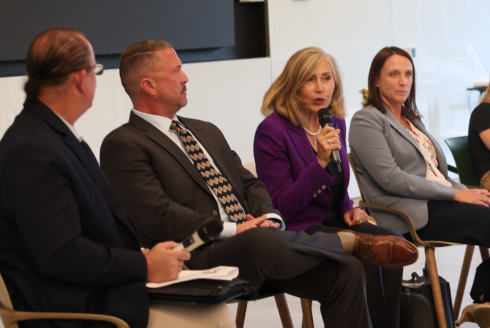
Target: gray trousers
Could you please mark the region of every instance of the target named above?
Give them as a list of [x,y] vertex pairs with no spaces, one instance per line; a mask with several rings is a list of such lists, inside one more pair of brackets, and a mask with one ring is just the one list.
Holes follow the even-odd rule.
[[204,269],[220,265],[237,266],[240,272],[239,277],[249,281],[257,290],[261,288],[275,290],[299,297],[318,301],[321,305],[321,312],[325,326],[334,327],[346,327],[359,328],[372,327],[367,308],[366,299],[364,270],[359,261],[344,252],[339,238],[336,234],[320,233],[309,235],[303,232],[283,232],[273,228],[254,228],[222,241],[218,241],[204,246],[192,252],[192,259],[186,264],[192,269]]

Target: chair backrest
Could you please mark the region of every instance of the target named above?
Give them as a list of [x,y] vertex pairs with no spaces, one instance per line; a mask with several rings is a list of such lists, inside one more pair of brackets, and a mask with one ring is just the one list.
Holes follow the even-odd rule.
[[480,182],[474,162],[471,155],[468,143],[468,136],[461,136],[463,137],[458,137],[446,139],[445,141],[449,148],[452,154],[455,161],[458,172],[460,182],[465,185],[469,186],[478,187],[480,186]]
[[350,153],[347,154],[350,164],[355,176],[361,195],[362,201],[359,202],[359,206],[365,208],[373,208],[394,213],[402,217],[406,220],[408,226],[413,240],[417,246],[434,247],[441,247],[453,245],[461,245],[457,243],[438,241],[423,241],[418,235],[416,231],[413,223],[410,217],[405,213],[396,209],[374,204],[365,203],[359,181],[359,178],[355,163]]
[[360,191],[361,200],[364,201],[361,188],[359,181],[360,181],[359,178],[355,163],[350,152],[346,155],[348,156],[348,160],[352,169],[352,170],[354,173],[355,179],[357,183],[359,191]]
[[0,305],[2,305],[7,308],[11,310],[13,310],[13,308],[6,286],[0,272]]
[[256,166],[255,162],[251,162],[247,163],[243,163],[243,166],[248,170],[256,177],[257,177]]
[[3,307],[0,311],[0,321],[3,322],[3,323],[5,327],[14,328],[18,328],[18,327],[17,323],[10,320],[10,316],[12,316],[8,313],[13,310],[13,307],[4,281],[0,272],[0,306]]

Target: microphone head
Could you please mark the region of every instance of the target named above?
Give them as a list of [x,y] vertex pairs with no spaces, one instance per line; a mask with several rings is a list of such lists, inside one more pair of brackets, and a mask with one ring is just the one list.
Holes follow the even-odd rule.
[[320,109],[318,113],[319,118],[319,122],[322,128],[326,126],[327,125],[332,125],[332,117],[330,113],[330,105],[329,107]]
[[219,236],[223,229],[223,221],[216,219],[210,221],[206,223],[197,230],[199,236],[204,242],[208,242],[215,239]]

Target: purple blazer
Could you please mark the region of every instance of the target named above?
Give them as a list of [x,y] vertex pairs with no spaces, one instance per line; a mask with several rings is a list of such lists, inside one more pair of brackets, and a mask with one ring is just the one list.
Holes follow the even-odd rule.
[[[332,196],[329,188],[334,182],[334,175],[329,168],[323,169],[319,164],[309,142],[305,132],[301,126],[295,127],[290,121],[276,113],[263,120],[257,129],[254,141],[254,155],[258,177],[266,186],[273,202],[274,208],[278,209],[286,221],[288,230],[297,231],[304,230],[312,224],[321,224],[332,204]],[[344,175],[343,202],[340,210],[342,214],[353,209],[353,203],[348,196],[347,189],[349,182],[349,166],[347,156],[345,138],[346,133],[345,120],[333,116],[333,127],[341,131],[340,139],[342,146],[340,153],[342,170]]]

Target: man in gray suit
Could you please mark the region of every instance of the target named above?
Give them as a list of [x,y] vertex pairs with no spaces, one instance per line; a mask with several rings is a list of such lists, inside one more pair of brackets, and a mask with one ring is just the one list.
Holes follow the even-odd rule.
[[[122,55],[120,70],[122,82],[134,105],[129,122],[109,134],[104,140],[101,150],[101,165],[133,223],[142,242],[148,246],[169,238],[179,241],[193,233],[205,220],[224,220],[225,228],[218,241],[206,245],[193,251],[191,260],[186,263],[192,269],[204,269],[220,265],[238,266],[240,270],[240,277],[249,281],[256,288],[270,288],[297,296],[320,301],[324,322],[336,327],[370,327],[363,289],[363,271],[357,260],[348,254],[353,251],[358,253],[361,236],[348,232],[337,234],[317,234],[310,236],[304,233],[284,232],[285,225],[277,210],[273,209],[265,186],[243,167],[238,155],[231,150],[220,130],[210,123],[177,116],[177,112],[187,103],[186,92],[187,77],[181,69],[181,62],[172,46],[164,41],[143,41],[129,47]],[[416,250],[405,241],[394,237],[376,241],[379,253],[362,254],[366,260],[383,262],[385,266],[396,266],[416,260]],[[377,255],[387,250],[405,258],[396,258],[395,263],[389,263],[388,255],[382,258]]]

